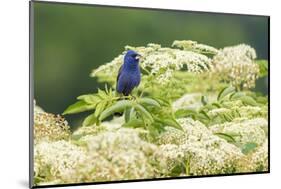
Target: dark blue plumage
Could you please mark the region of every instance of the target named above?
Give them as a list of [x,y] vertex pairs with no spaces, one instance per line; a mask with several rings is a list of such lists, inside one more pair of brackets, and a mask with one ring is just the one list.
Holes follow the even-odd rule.
[[141,74],[139,64],[139,59],[140,55],[134,51],[133,50],[129,50],[124,57],[124,62],[122,66],[120,67],[117,78],[117,84],[116,88],[118,93],[121,93],[126,96],[130,94],[133,89],[139,85],[141,78]]

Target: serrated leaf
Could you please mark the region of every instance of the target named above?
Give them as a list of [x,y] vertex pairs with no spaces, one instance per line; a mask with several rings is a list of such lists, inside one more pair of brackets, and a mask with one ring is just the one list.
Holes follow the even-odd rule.
[[215,135],[227,141],[227,142],[234,143],[237,141],[234,139],[235,138],[230,135],[225,133],[214,133]]
[[218,95],[217,100],[220,101],[221,100],[226,96],[234,92],[235,92],[235,88],[231,86],[229,87],[225,87],[227,88],[222,89]]
[[127,108],[132,107],[132,102],[128,100],[120,100],[122,101],[118,101],[114,104],[106,109],[100,114],[99,119],[101,121],[111,115],[115,113],[115,112],[119,112],[125,110]]
[[78,113],[94,109],[96,107],[92,105],[88,105],[86,102],[82,101],[79,101],[69,106],[62,114],[62,115],[71,114]]
[[255,149],[257,146],[257,144],[252,142],[248,142],[250,143],[247,143],[243,146],[241,150],[243,154],[247,155],[248,154],[254,150],[255,150]]
[[143,105],[147,105],[159,107],[160,108],[161,107],[159,103],[155,100],[154,99],[145,97],[146,98],[142,98],[138,100],[139,104]]
[[92,114],[91,114],[85,118],[82,124],[84,126],[89,126],[95,124],[97,120],[97,118],[93,112]]

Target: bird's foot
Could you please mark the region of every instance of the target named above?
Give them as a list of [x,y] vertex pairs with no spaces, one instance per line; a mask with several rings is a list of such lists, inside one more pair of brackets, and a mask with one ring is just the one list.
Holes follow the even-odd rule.
[[136,100],[138,98],[132,95],[130,95],[130,96],[132,100]]

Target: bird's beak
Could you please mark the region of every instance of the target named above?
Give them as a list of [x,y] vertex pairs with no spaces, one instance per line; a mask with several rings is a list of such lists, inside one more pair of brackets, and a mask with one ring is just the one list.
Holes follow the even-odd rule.
[[138,54],[136,57],[137,61],[138,60],[143,56],[139,54]]

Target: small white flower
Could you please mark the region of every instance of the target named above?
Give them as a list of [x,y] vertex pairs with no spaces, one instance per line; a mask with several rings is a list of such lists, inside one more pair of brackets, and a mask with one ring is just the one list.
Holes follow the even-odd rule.
[[226,47],[219,51],[213,58],[213,74],[219,74],[222,76],[233,85],[239,87],[241,85],[245,88],[251,88],[255,86],[255,81],[258,77],[259,69],[258,65],[254,61],[256,58],[256,53],[254,49],[248,45],[242,44],[231,47]]

